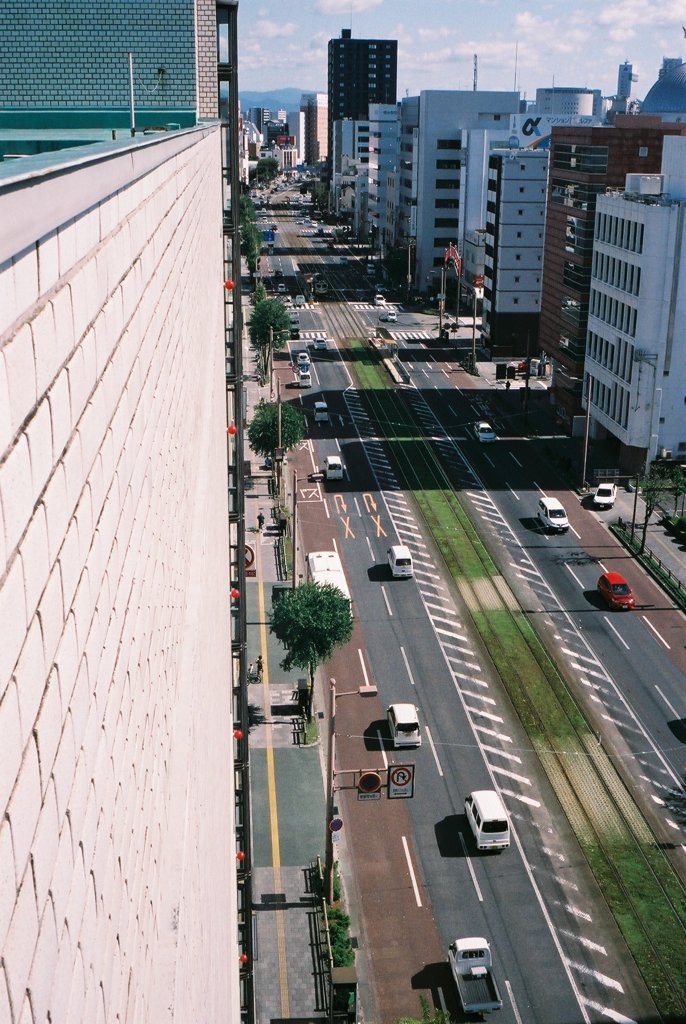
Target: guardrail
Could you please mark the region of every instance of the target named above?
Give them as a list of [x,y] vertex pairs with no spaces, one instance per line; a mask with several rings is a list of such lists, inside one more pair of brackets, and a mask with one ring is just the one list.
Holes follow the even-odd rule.
[[631,527],[620,519],[615,523],[610,525],[610,529],[619,540],[644,567],[658,584],[675,602],[682,610],[686,611],[686,586],[658,556],[647,547],[641,552],[640,543],[636,538],[636,530],[633,537]]

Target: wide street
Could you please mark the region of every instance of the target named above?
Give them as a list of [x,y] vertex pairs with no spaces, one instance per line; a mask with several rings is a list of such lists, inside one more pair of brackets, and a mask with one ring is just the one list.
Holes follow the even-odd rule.
[[[267,258],[271,277],[278,270],[289,294],[310,294],[307,277],[317,271],[329,282],[331,300],[309,303],[300,312],[301,336],[275,357],[275,375],[283,400],[296,401],[309,415],[310,439],[289,458],[289,474],[297,475],[298,574],[307,550],[338,548],[353,597],[355,623],[353,639],[325,668],[337,681],[337,806],[346,828],[350,879],[363,923],[361,948],[376,1020],[392,1022],[417,1004],[416,990],[430,990],[436,1003],[458,1013],[446,957],[448,942],[462,935],[483,935],[491,941],[503,1003],[500,1020],[550,1022],[651,1020],[655,1009],[593,878],[553,785],[498,676],[491,651],[473,624],[488,602],[523,608],[592,725],[600,754],[627,782],[682,876],[686,875],[683,722],[686,718],[684,618],[616,543],[606,526],[613,512],[596,513],[567,488],[553,458],[556,439],[522,437],[520,390],[498,391],[459,369],[456,349],[436,346],[437,318],[397,308],[397,323],[380,322],[373,280],[356,254],[339,246],[332,252],[317,227],[284,210],[273,216],[278,228],[275,255]],[[454,582],[405,482],[411,472],[392,437],[415,437],[419,431],[428,442],[448,488],[458,493],[499,572],[491,589]],[[396,345],[411,383],[396,390],[393,420],[379,421],[378,408],[352,376],[348,339],[363,338],[381,328]],[[462,808],[467,792],[497,787],[512,819],[513,847],[497,856],[476,853]],[[360,801],[353,786],[354,771],[385,768],[391,763],[416,765],[414,799]],[[402,700],[418,705],[423,746],[408,753],[390,750],[384,717],[387,705]],[[595,586],[600,571],[624,571],[636,593],[637,609],[627,614],[609,612],[599,602]],[[570,532],[550,537],[535,521],[539,495],[559,497],[570,516]],[[312,389],[293,390],[295,354],[322,332],[329,338],[327,351],[312,351]],[[412,548],[414,579],[392,581],[386,565],[386,549],[399,541]],[[317,477],[326,454],[342,454],[346,479],[326,484]],[[489,419],[499,439],[480,445],[471,428],[481,418]],[[313,403],[324,395],[330,409],[331,424],[313,424]],[[379,696],[362,699],[355,690],[373,681]],[[472,333],[468,327],[459,337],[468,352]],[[584,798],[597,802],[591,778]]]

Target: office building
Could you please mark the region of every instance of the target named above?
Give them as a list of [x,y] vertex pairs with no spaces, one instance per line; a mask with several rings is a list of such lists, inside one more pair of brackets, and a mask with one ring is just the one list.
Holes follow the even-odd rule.
[[466,233],[484,228],[486,217],[486,201],[489,154],[494,147],[508,145],[510,115],[518,111],[519,95],[514,92],[459,91],[429,91],[401,100],[400,157],[400,178],[398,194],[398,243],[405,247],[411,238],[416,240],[416,261],[413,285],[420,292],[439,291],[445,251],[450,244],[456,244],[462,254]]
[[539,346],[552,360],[552,394],[558,421],[571,430],[575,416],[582,415],[582,391],[593,245],[593,229],[597,198],[609,187],[622,188],[627,174],[654,174],[660,172],[663,140],[667,134],[683,134],[685,126],[663,124],[658,118],[618,116],[614,126],[553,128],[550,156],[543,267],[543,278]]
[[394,245],[396,238],[395,212],[397,207],[397,196],[395,192],[399,154],[400,111],[396,104],[369,104],[368,215],[371,236],[377,241],[380,249],[384,252]]
[[557,116],[561,115],[574,116],[578,115],[600,119],[603,112],[601,91],[597,89],[552,86],[536,89],[535,109],[537,113],[548,116]]
[[686,459],[686,362],[681,326],[686,315],[686,242],[682,231],[686,208],[686,138],[665,138],[661,175],[627,175],[625,187],[597,197],[585,372],[585,393],[589,408],[591,436],[615,439],[617,447],[616,464],[625,471],[642,473],[656,457]]
[[322,93],[306,93],[301,96],[300,110],[304,117],[304,150],[303,155],[304,163],[309,166],[314,166],[327,159],[329,151],[328,134],[328,100],[326,95]]
[[[246,740],[232,738],[248,722],[245,695],[245,610],[230,591],[243,592],[241,317],[238,200],[237,4],[235,0],[131,3],[120,0],[72,0],[68,5],[18,0],[4,17],[0,146],[5,153],[28,155],[0,162],[0,620],[0,944],[3,965],[0,1010],[2,1024],[181,1021],[208,1024],[252,1019],[251,954]],[[128,106],[128,49],[133,50],[137,106],[134,136]],[[247,851],[247,866],[236,864],[236,846]]]
[[545,149],[495,150],[489,158],[482,330],[482,343],[492,356],[532,356],[537,354],[541,291],[543,245],[547,183],[548,154]]
[[385,40],[354,39],[350,29],[343,29],[339,39],[330,39],[328,46],[328,152],[333,153],[333,123],[347,118],[367,121],[369,104],[392,104],[396,103],[397,77],[397,40]]

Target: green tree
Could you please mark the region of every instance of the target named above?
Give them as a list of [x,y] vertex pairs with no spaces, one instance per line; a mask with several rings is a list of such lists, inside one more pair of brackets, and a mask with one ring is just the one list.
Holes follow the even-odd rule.
[[290,337],[290,320],[287,312],[281,303],[273,299],[265,299],[256,303],[248,321],[248,327],[251,343],[259,352],[259,360],[262,373],[266,378],[268,368],[270,343],[274,351],[278,351],[284,347]]
[[315,209],[323,213],[327,211],[329,207],[329,192],[327,186],[317,182],[312,189],[312,196]]
[[672,491],[674,499],[674,517],[677,517],[677,511],[679,498],[686,493],[686,475],[681,465],[674,465],[670,471],[670,475],[672,486]]
[[249,220],[256,222],[256,212],[254,204],[248,195],[241,195],[239,201],[240,221]]
[[671,469],[656,463],[651,465],[649,474],[641,482],[641,491],[645,506],[645,516],[642,527],[642,535],[639,553],[643,553],[645,548],[647,531],[649,520],[657,507],[666,497],[672,493]]
[[278,420],[280,403],[281,409],[281,448],[285,451],[291,450],[302,441],[306,433],[306,419],[301,411],[289,403],[261,402],[255,409],[254,415],[247,428],[248,441],[251,449],[258,455],[265,457],[273,457],[278,445],[279,433]]
[[294,589],[283,592],[271,611],[270,631],[283,643],[287,653],[280,666],[287,672],[295,666],[309,672],[309,696],[307,708],[307,718],[311,721],[312,709],[312,689],[317,666],[330,658],[335,648],[347,643],[352,635],[353,623],[350,602],[337,587],[329,584],[304,583]]
[[267,291],[265,286],[262,281],[259,281],[255,287],[254,298],[254,305],[267,300]]
[[255,182],[259,184],[267,184],[274,180],[279,174],[279,166],[278,161],[274,158],[270,157],[259,160],[257,166],[250,169],[249,176],[250,183]]
[[257,269],[257,265],[263,240],[262,232],[253,220],[247,219],[241,221],[240,229],[241,235],[241,254],[246,260],[250,274],[253,277]]

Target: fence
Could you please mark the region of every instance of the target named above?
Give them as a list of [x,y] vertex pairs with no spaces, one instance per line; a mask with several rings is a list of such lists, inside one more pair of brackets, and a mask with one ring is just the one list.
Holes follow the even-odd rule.
[[631,552],[650,574],[653,578],[672,598],[682,609],[686,612],[686,586],[659,557],[654,554],[650,549],[646,548],[641,552],[640,543],[636,538],[636,531],[632,534],[631,526],[620,520],[611,526],[612,531],[626,548]]

